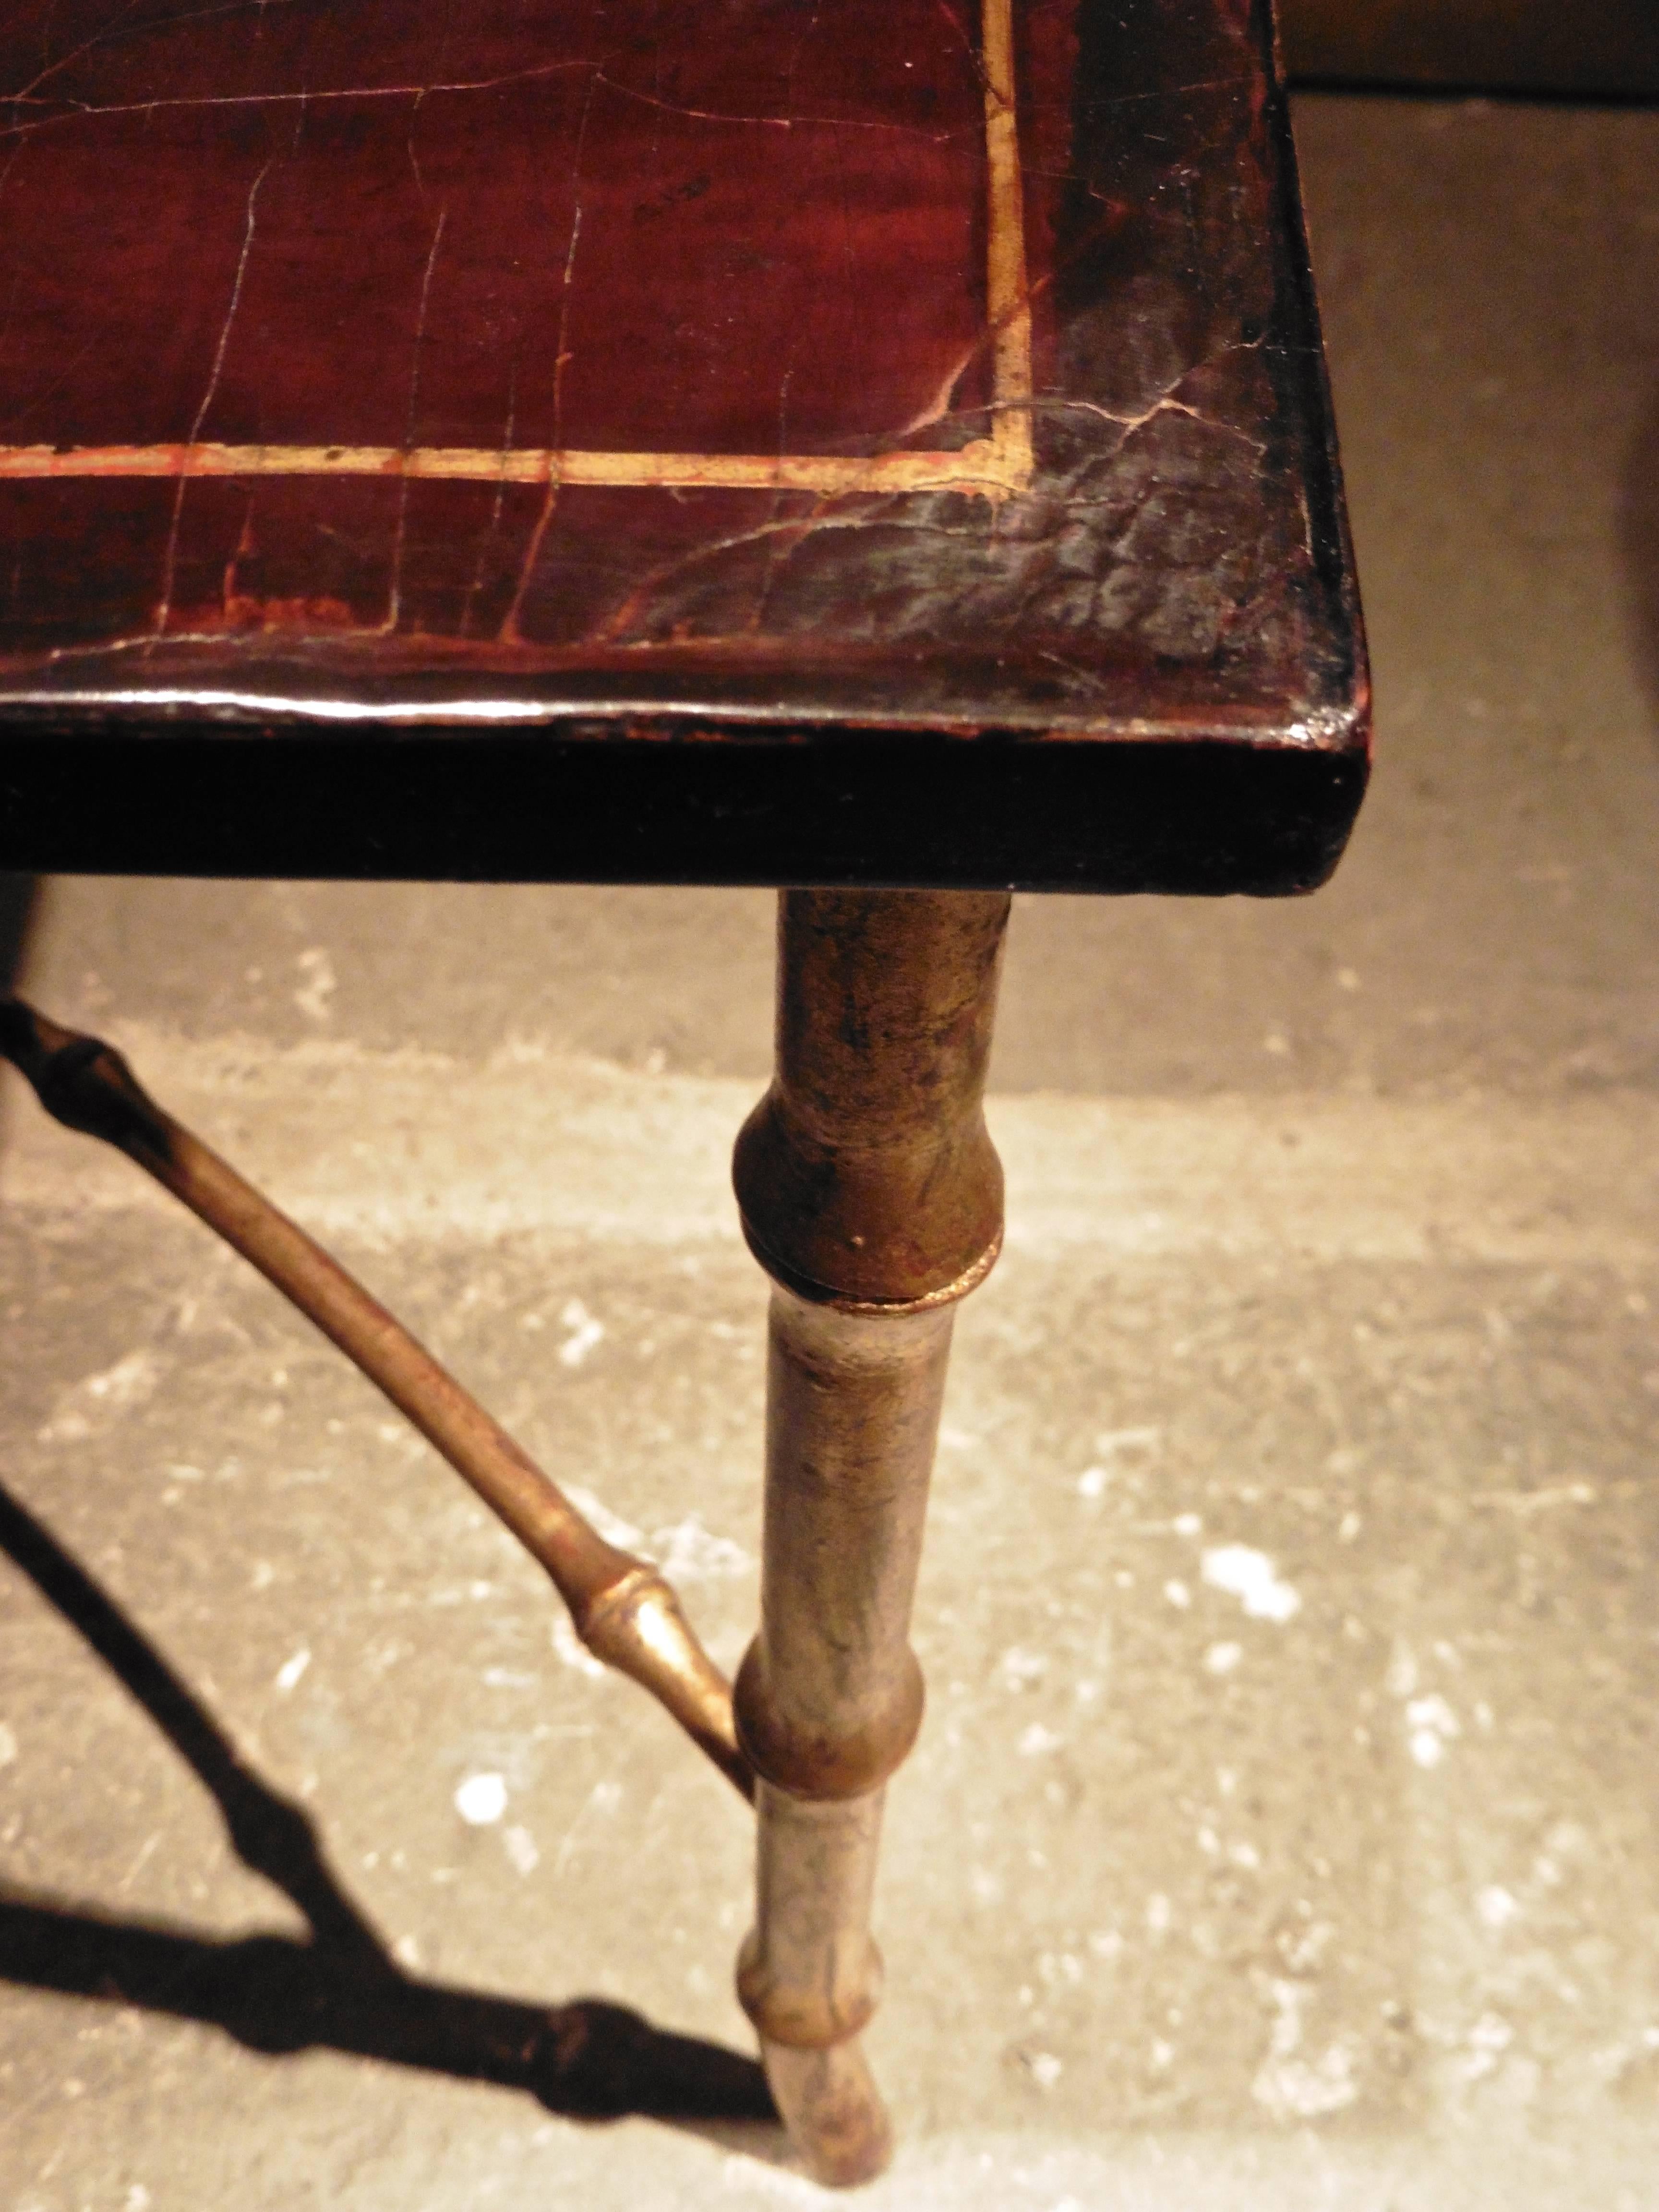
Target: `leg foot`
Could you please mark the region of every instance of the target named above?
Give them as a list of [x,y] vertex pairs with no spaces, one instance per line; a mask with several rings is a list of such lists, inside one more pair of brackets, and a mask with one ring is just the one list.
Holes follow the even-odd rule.
[[848,2187],[872,2179],[886,2168],[892,2152],[892,2136],[887,2112],[865,2058],[860,2037],[819,2050],[798,2048],[762,2039],[762,2053],[767,2077],[779,2110],[814,2179],[828,2186]]

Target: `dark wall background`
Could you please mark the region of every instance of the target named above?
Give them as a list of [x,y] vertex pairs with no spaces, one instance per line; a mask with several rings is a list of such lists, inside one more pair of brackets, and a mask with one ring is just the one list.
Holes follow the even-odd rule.
[[1285,64],[1292,79],[1585,95],[1659,97],[1659,0],[1279,0]]

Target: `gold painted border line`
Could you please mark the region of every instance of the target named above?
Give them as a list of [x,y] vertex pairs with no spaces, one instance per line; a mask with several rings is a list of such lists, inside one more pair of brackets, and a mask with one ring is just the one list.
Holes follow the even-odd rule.
[[397,447],[183,442],[143,446],[0,446],[0,480],[332,477],[644,488],[785,490],[839,495],[957,489],[995,498],[1028,488],[1034,465],[1030,409],[1032,394],[1032,340],[1015,99],[1012,0],[982,0],[981,22],[988,167],[988,313],[991,332],[994,418],[989,436],[952,452],[896,451],[866,457],[629,453],[536,448]]
[[846,494],[964,487],[1000,493],[1018,488],[1003,445],[994,435],[951,452],[900,451],[865,457],[619,453],[526,448],[415,447],[186,443],[58,448],[51,446],[0,447],[0,479],[296,477],[371,477],[611,487],[725,488]]
[[1030,403],[1033,395],[1032,328],[1025,251],[1023,188],[1018,139],[1012,0],[982,0],[981,40],[985,85],[988,171],[988,311],[991,331],[993,397],[996,410],[991,435],[1014,489],[1030,483],[1034,461]]

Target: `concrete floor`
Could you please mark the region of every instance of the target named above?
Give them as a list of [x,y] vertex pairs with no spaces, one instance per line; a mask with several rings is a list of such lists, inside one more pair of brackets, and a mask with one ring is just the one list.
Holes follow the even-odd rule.
[[[1317,99],[1297,118],[1377,678],[1379,769],[1350,857],[1328,891],[1295,905],[1024,901],[1014,921],[993,1119],[1011,1176],[1008,1257],[963,1314],[917,1626],[931,1717],[892,1798],[879,1918],[890,1991],[871,2039],[904,2141],[870,2205],[1073,2212],[1480,2212],[1659,2208],[1659,1871],[1655,1802],[1659,1527],[1659,114]],[[748,1914],[748,1820],[630,1687],[587,1671],[535,1571],[305,1326],[114,1158],[53,1129],[11,1088],[3,1102],[0,1612],[0,2205],[11,2212],[769,2204],[817,2202],[758,2108],[729,1967]],[[725,1158],[768,1063],[770,901],[753,894],[58,882],[38,901],[21,980],[47,1009],[120,1037],[157,1092],[337,1245],[530,1445],[669,1560],[718,1656],[733,1662],[754,1619],[763,1285],[734,1233]],[[1249,1604],[1224,1585],[1234,1546],[1261,1555]]]

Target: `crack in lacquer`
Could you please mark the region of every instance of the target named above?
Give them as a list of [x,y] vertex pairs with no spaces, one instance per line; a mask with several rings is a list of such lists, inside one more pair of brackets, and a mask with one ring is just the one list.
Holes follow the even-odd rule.
[[472,577],[465,599],[458,635],[464,640],[470,635],[474,607],[483,588],[491,554],[499,544],[507,481],[507,469],[516,428],[518,357],[516,348],[509,362],[507,408],[502,436],[501,472],[497,475],[489,520],[480,540]]
[[559,321],[554,364],[552,444],[549,473],[541,510],[524,555],[514,593],[499,631],[499,641],[505,644],[522,643],[520,623],[523,608],[558,502],[560,485],[556,458],[562,451],[564,376],[570,359],[568,338],[575,263],[582,222],[582,160],[595,87],[590,82],[573,155],[571,184],[574,213],[563,269]]
[[[604,641],[624,643],[653,598],[689,580],[705,564],[752,546],[765,544],[768,557],[757,598],[769,601],[781,576],[806,543],[827,532],[887,529],[906,537],[968,538],[979,544],[1004,532],[1004,501],[994,502],[990,529],[957,530],[927,514],[906,511],[911,501],[896,495],[871,500],[850,513],[843,501],[831,510],[823,501],[805,515],[779,516],[693,549],[653,570],[633,587],[598,632]],[[1264,349],[1266,337],[1231,341],[1190,363],[1146,404],[1133,413],[1065,396],[1036,396],[1012,404],[1031,416],[1080,412],[1110,423],[1121,433],[1106,453],[1090,455],[1083,466],[1091,470],[1118,461],[1136,437],[1164,415],[1178,414],[1218,434],[1237,440],[1261,457],[1267,447],[1239,427],[1208,415],[1176,396],[1193,378],[1238,355]],[[1034,499],[1052,501],[1065,514],[1116,505],[1121,495],[1080,495],[1068,486],[1033,487]],[[1107,550],[1119,559],[1156,486],[1148,486],[1133,502]],[[933,422],[973,422],[995,409],[945,410]],[[1029,581],[1018,604],[1022,608],[1041,596],[1045,580]]]
[[[826,508],[823,495],[815,500],[805,519],[784,513],[789,495],[780,484],[772,495],[764,571],[755,595],[747,627],[751,635],[759,635],[763,628],[775,576],[781,562],[793,550],[793,543]],[[781,463],[789,453],[788,399],[797,363],[800,336],[799,326],[792,335],[789,357],[779,386],[777,449]],[[795,82],[805,46],[820,27],[821,9],[814,4],[792,48],[784,76],[788,112],[793,115]],[[840,161],[838,140],[836,173],[840,188],[843,230],[843,258],[850,276],[855,264],[851,248],[852,218],[848,201],[845,170]]]
[[[208,382],[191,427],[190,444],[196,445],[218,388],[253,243],[259,191],[274,163],[274,157],[263,167],[252,184],[246,210],[244,233],[228,308],[222,322]],[[161,596],[153,635],[158,640],[166,631],[171,611],[182,515],[189,478],[181,473],[178,480],[164,560]]]
[[[768,572],[762,589],[769,593],[777,575],[808,540],[830,532],[890,528],[911,535],[963,539],[983,545],[988,534],[983,527],[966,531],[902,512],[912,494],[877,495],[851,512],[845,499],[820,501],[806,515],[776,517],[700,545],[654,568],[637,582],[596,633],[600,642],[625,642],[641,612],[659,592],[676,585],[705,562],[757,544],[768,547]],[[974,488],[965,478],[960,489],[965,496],[975,496]],[[774,540],[783,540],[781,552],[773,554]],[[1005,496],[1007,487],[998,484],[996,493]],[[994,518],[989,535],[998,534]],[[994,515],[1001,500],[993,499]]]
[[[85,121],[179,109],[195,111],[267,106],[298,103],[427,98],[491,91],[578,70],[590,71],[592,81],[624,99],[677,116],[726,125],[792,131],[799,128],[861,131],[908,136],[934,144],[950,143],[957,133],[890,119],[816,115],[741,114],[698,108],[662,99],[609,76],[603,66],[582,60],[568,60],[534,65],[488,78],[423,84],[313,88],[219,95],[158,96],[137,101],[102,104],[64,100],[52,113],[15,123],[0,131],[0,139],[30,137],[65,122]],[[26,94],[0,94],[0,107],[32,105]]]
[[[85,56],[116,42],[117,27],[122,19],[143,3],[143,0],[126,0],[126,4],[118,11],[115,22],[103,27],[100,32],[46,67],[16,94],[7,97],[19,102],[30,99],[41,85]],[[139,33],[158,27],[151,23],[136,27]],[[161,27],[173,28],[173,21],[169,21]],[[188,16],[182,21],[192,21],[196,18]]]
[[[414,447],[422,362],[432,283],[448,212],[447,203],[440,210],[424,270],[415,331],[405,431],[405,451]],[[407,518],[411,478],[406,472],[400,477],[400,492],[392,550],[386,615],[381,629],[387,635],[397,630],[399,617]]]

